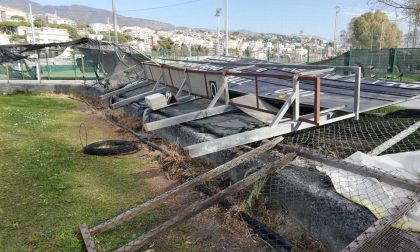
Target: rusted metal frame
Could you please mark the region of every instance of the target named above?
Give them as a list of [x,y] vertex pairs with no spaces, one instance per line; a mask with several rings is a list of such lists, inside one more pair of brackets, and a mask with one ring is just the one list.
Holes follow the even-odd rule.
[[[235,103],[236,102],[230,102],[230,106],[231,105],[238,107],[241,107],[258,111],[275,115],[278,113],[269,110],[261,109],[262,108],[256,109],[255,107],[247,105]],[[298,121],[300,121],[308,123],[315,125],[314,120],[311,120],[306,118],[302,116],[301,115],[298,119]],[[286,118],[293,119],[293,115],[287,113],[283,116]]]
[[285,74],[272,74],[258,73],[240,72],[234,72],[227,70],[225,72],[226,75],[233,76],[238,76],[255,77],[255,76],[260,77],[276,78],[280,79],[282,78],[287,79],[285,78],[289,79],[293,78],[294,75],[292,74],[289,75]]
[[223,73],[222,71],[209,71],[201,70],[187,69],[187,72],[192,73],[199,73],[204,74],[204,73],[212,75],[219,75]]
[[[229,103],[232,105],[246,108],[268,113],[272,114],[274,112],[258,108],[258,94],[259,96],[258,87],[258,77],[281,78],[288,78],[292,77],[293,81],[293,88],[294,90],[292,95],[295,94],[295,97],[293,102],[294,106],[294,114],[290,115],[286,113],[283,113],[282,118],[285,117],[291,118],[295,121],[300,121],[316,125],[319,125],[320,121],[320,77],[304,76],[297,74],[293,75],[273,74],[248,73],[233,72],[226,71],[226,75],[239,76],[254,76],[256,84],[257,108],[250,106],[234,103]],[[298,95],[299,97],[299,90],[300,86],[299,84],[299,80],[309,80],[315,82],[315,101],[317,101],[315,107],[315,114],[314,121],[300,116],[299,111],[299,107],[300,105]],[[277,118],[276,120],[278,121],[282,120]],[[316,91],[318,86],[318,92]]]

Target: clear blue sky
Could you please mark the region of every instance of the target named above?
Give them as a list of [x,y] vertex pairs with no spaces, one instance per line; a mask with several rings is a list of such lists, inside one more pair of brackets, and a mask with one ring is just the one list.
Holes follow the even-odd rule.
[[[270,32],[282,34],[298,34],[301,29],[308,35],[317,35],[331,40],[334,34],[335,6],[339,5],[341,9],[338,22],[338,30],[347,29],[349,23],[352,18],[364,12],[379,6],[368,5],[368,0],[229,0],[229,24],[231,30],[245,29],[260,32]],[[116,0],[117,13],[122,15],[143,18],[152,19],[169,23],[179,26],[202,28],[216,28],[216,22],[214,15],[216,7],[224,8],[224,0],[120,0]],[[64,5],[79,4],[109,10],[113,7],[110,0],[34,0],[43,5]],[[385,9],[389,14],[391,19],[395,19],[395,12],[391,9]],[[403,31],[407,31],[407,24],[400,21],[399,26]],[[180,5],[164,8],[154,9],[152,8],[178,4],[185,3]],[[224,22],[222,17],[221,21],[222,27]]]

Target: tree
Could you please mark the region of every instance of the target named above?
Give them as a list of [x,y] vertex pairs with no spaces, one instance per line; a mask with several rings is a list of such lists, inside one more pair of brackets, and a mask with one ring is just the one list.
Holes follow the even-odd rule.
[[174,46],[174,42],[169,38],[163,37],[159,37],[159,39],[156,46],[153,46],[153,50],[156,51],[170,51],[172,50]]
[[251,52],[252,54],[251,48],[248,46],[244,51],[244,53],[243,53],[245,57],[250,58],[251,56]]
[[30,25],[30,23],[26,22],[13,22],[7,21],[9,22],[0,22],[0,32],[2,32],[8,34],[14,34],[19,26],[24,26],[29,27]]
[[418,41],[417,40],[419,35],[418,33],[420,25],[420,1],[418,0],[404,0],[400,1],[392,0],[369,0],[369,2],[386,6],[393,8],[395,8],[395,10],[400,10],[404,16],[408,17],[410,19],[409,22],[412,27],[412,31],[409,32],[409,38],[410,36],[410,32],[412,35],[412,39],[413,47],[417,46]]
[[15,15],[11,16],[11,19],[15,21],[24,22],[26,21],[24,17],[18,15]]
[[41,18],[36,18],[34,21],[34,26],[39,28],[42,27],[47,27],[48,24],[46,20]]
[[[118,42],[122,44],[128,43],[129,42],[133,40],[133,38],[129,35],[125,35],[122,33],[118,32]],[[109,37],[108,36],[108,32],[103,31],[99,33],[103,35],[102,41],[108,41]],[[114,39],[114,31],[111,31],[110,34],[111,40],[113,43]]]
[[349,26],[349,43],[355,48],[364,48],[373,49],[390,48],[398,46],[402,36],[402,32],[397,28],[396,24],[390,21],[385,13],[378,10],[374,12],[368,12],[352,20]]

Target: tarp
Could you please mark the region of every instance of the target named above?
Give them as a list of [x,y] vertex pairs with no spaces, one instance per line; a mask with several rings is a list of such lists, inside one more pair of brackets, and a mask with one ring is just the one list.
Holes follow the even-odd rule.
[[[413,196],[413,192],[384,183],[380,182],[374,178],[361,176],[347,171],[323,165],[316,168],[321,171],[325,172],[331,179],[336,191],[343,196],[356,203],[364,206],[370,210],[378,219],[393,214],[396,210],[395,208],[400,206],[403,200]],[[420,150],[413,152],[409,152],[385,155],[381,156],[371,156],[358,151],[344,160],[362,166],[364,166],[413,181],[420,182]],[[394,227],[417,232],[420,232],[420,204],[418,201],[416,206],[404,216],[394,224]]]

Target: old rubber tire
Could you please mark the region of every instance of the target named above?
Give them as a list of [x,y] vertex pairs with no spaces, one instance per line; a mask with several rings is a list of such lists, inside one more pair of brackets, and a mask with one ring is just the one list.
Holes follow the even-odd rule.
[[132,141],[118,140],[105,140],[86,145],[82,150],[83,154],[94,155],[98,155],[102,156],[113,155],[132,154],[138,150],[137,144],[136,143]]

